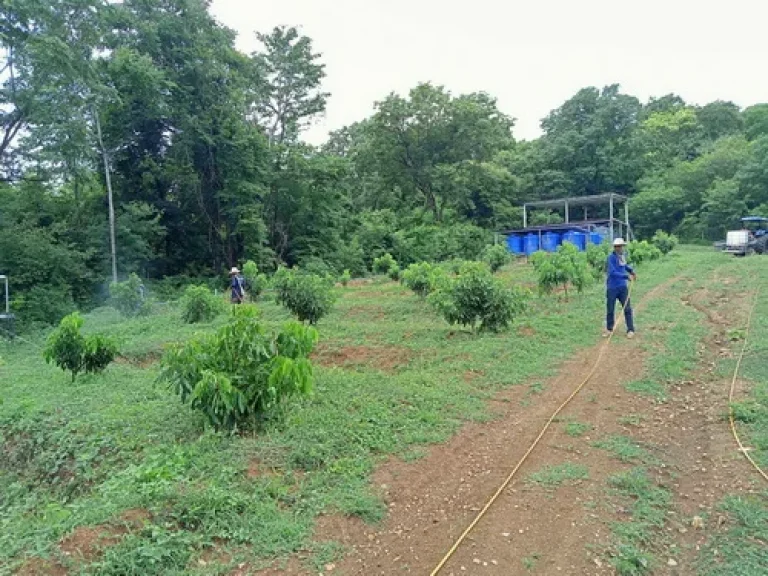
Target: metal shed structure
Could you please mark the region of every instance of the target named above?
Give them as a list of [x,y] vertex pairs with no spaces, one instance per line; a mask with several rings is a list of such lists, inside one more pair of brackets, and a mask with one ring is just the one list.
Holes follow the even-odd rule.
[[[610,241],[619,236],[631,239],[632,233],[629,218],[628,197],[615,193],[530,202],[522,205],[524,229],[504,231],[511,251],[528,254],[539,249],[551,250],[564,241],[572,242],[582,251],[588,243],[600,243],[606,240]],[[546,209],[560,212],[564,218],[563,223],[529,226],[531,212],[537,209]]]
[[[598,195],[532,202],[523,205],[523,223],[524,229],[528,229],[528,214],[530,209],[545,208],[564,211],[565,225],[577,224],[582,225],[596,225],[603,224],[609,227],[611,238],[616,236],[615,231],[618,226],[620,235],[629,237],[631,233],[629,221],[629,214],[628,197],[614,193],[607,193]],[[589,208],[608,204],[609,214],[608,218],[589,219]],[[583,214],[583,220],[572,220],[572,209],[582,208]],[[623,218],[617,218],[617,209],[619,205],[623,205]]]
[[8,335],[12,338],[15,337],[15,316],[10,313],[9,282],[7,276],[0,275],[0,283],[4,283],[4,290],[3,288],[5,302],[3,309],[0,309],[0,336]]

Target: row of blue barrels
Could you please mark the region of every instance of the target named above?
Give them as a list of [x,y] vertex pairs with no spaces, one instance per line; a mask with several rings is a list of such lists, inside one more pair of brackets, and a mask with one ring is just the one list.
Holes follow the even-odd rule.
[[533,233],[522,235],[512,235],[508,236],[507,241],[508,249],[513,253],[523,255],[529,255],[539,250],[554,252],[564,242],[568,242],[574,245],[581,251],[586,250],[587,241],[594,244],[600,244],[606,239],[603,235],[596,232],[588,233],[573,231],[569,231],[562,234],[557,232]]

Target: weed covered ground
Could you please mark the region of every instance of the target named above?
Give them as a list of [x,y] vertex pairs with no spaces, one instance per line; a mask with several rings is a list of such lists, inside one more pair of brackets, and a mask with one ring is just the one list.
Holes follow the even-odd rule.
[[[384,279],[339,288],[340,299],[332,314],[318,324],[322,342],[314,354],[316,379],[313,397],[294,402],[284,418],[253,434],[231,436],[206,430],[203,419],[156,382],[158,361],[167,345],[216,328],[225,318],[195,328],[184,324],[175,304],[157,305],[152,316],[126,321],[107,308],[86,316],[86,330],[107,332],[119,339],[123,357],[104,374],[75,381],[43,362],[39,349],[44,335],[0,347],[0,381],[0,574],[223,574],[268,573],[427,574],[516,462],[556,405],[590,367],[600,337],[603,302],[600,286],[567,301],[556,297],[534,299],[530,312],[507,333],[479,336],[447,326],[417,295]],[[765,259],[732,259],[711,251],[683,249],[640,269],[635,295],[640,333],[635,342],[617,341],[595,377],[471,541],[444,573],[690,574],[755,576],[768,573],[767,490],[734,447],[727,426],[727,389],[743,333],[752,287],[768,281]],[[758,300],[751,339],[738,388],[736,412],[740,429],[758,462],[768,466],[768,360],[763,342],[768,341],[768,297]],[[519,263],[501,272],[505,283],[533,284],[531,268]],[[270,301],[261,305],[266,323],[279,324],[289,316]]]

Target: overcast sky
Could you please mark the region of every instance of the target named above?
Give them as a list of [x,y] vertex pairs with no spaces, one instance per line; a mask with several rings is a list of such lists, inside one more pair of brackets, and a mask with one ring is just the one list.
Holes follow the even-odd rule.
[[305,137],[314,144],[322,142],[328,132],[371,115],[373,103],[393,91],[404,93],[421,81],[443,84],[455,94],[483,90],[497,97],[501,110],[517,119],[514,136],[523,140],[540,135],[539,120],[584,86],[620,83],[624,91],[645,99],[673,92],[698,105],[717,99],[731,100],[742,106],[768,101],[768,32],[768,0],[249,0],[213,0],[212,11],[218,20],[239,33],[238,48],[249,53],[257,47],[254,31],[267,32],[277,25],[295,25],[312,38],[327,67],[325,89],[331,93],[326,115]]

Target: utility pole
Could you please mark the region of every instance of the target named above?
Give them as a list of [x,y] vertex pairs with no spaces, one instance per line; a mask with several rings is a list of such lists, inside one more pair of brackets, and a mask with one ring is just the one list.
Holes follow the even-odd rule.
[[110,231],[110,243],[112,271],[112,279],[113,283],[117,283],[118,279],[116,257],[115,222],[115,218],[111,180],[111,174],[108,154],[103,142],[102,133],[98,114],[94,106],[92,112],[96,127],[99,146],[101,150],[104,167],[108,198],[109,225]]

